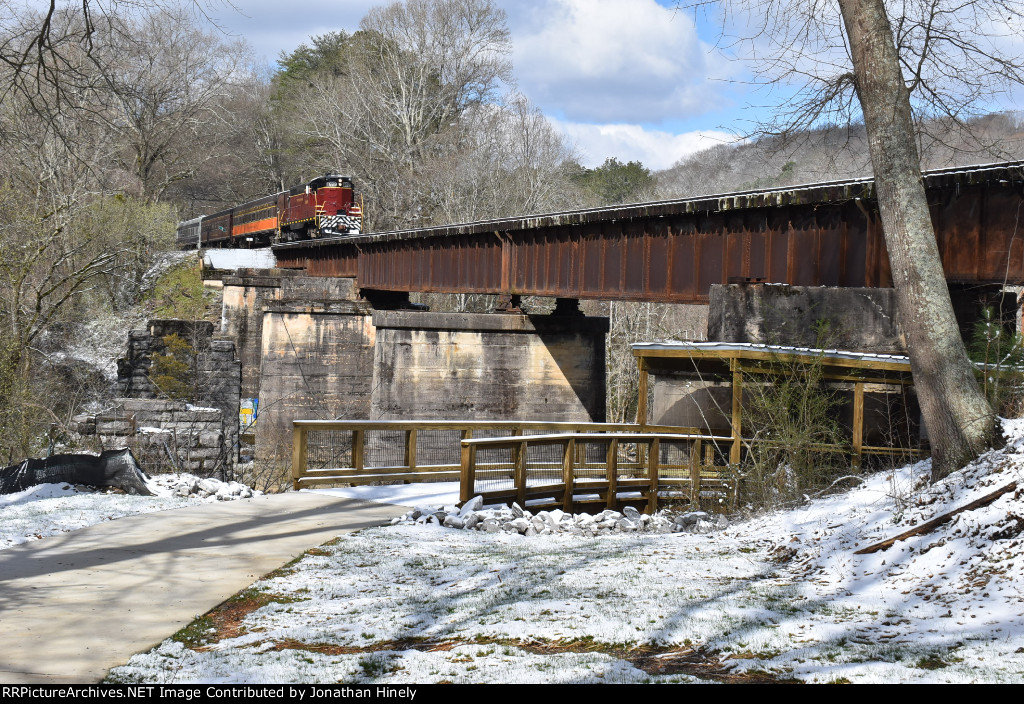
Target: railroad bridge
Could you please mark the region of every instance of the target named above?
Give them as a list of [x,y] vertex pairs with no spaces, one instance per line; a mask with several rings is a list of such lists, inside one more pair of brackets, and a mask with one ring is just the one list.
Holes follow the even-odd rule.
[[[446,419],[604,422],[606,318],[582,316],[574,302],[583,299],[708,304],[714,287],[726,297],[711,305],[759,318],[755,324],[781,344],[804,344],[813,319],[834,318],[853,331],[847,347],[872,352],[896,351],[900,346],[890,286],[892,282],[872,178],[807,185],[274,245],[279,269],[242,271],[225,279],[224,332],[238,340],[243,362],[243,397],[260,398],[259,454],[287,445],[292,419]],[[1017,235],[1024,194],[1024,161],[926,172],[924,179],[945,270],[960,309],[975,308],[979,298],[999,299],[1005,286],[1024,284],[1024,238]],[[505,312],[485,314],[439,313],[408,309],[408,292],[497,294]],[[752,321],[721,321],[712,310],[709,339],[747,343]],[[529,295],[562,299],[552,315],[524,315],[516,309],[516,298]],[[763,303],[781,288],[762,284],[790,284],[785,302]]]
[[[710,285],[749,281],[807,286],[890,287],[892,282],[872,178],[859,179],[673,200],[290,243],[273,247],[280,268],[305,270],[310,276],[353,277],[359,289],[404,292],[471,293],[707,304]],[[950,283],[1024,283],[1024,237],[1017,236],[1024,185],[1024,161],[926,172],[924,180],[943,263]]]

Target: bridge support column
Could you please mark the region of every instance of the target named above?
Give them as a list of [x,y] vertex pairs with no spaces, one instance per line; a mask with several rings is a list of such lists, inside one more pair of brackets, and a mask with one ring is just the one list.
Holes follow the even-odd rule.
[[223,279],[223,299],[221,325],[221,333],[235,341],[238,356],[242,364],[241,398],[253,398],[258,395],[260,362],[262,349],[261,345],[263,309],[266,304],[280,298],[282,278],[292,273],[273,269],[246,270],[242,269],[234,276],[228,276]]
[[234,340],[242,366],[242,383],[241,398],[246,399],[258,398],[259,393],[264,311],[268,305],[278,301],[320,302],[351,301],[357,298],[353,279],[313,277],[305,276],[304,272],[278,269],[240,269],[235,276],[228,276],[223,279],[223,299],[221,334]]
[[904,345],[897,322],[896,303],[893,289],[840,287],[821,287],[751,284],[731,284],[711,286],[708,325],[708,341],[767,344],[801,347],[825,347],[856,351],[904,354]]
[[344,301],[329,303],[282,301],[268,304],[262,318],[262,367],[260,372],[259,413],[256,428],[256,456],[258,460],[285,466],[291,459],[292,421],[296,419],[365,419],[370,417],[370,401],[373,378],[375,332],[372,322],[372,308],[364,302]]
[[372,419],[497,419],[603,422],[605,418],[605,339],[608,329],[608,318],[552,315],[437,313],[410,311],[377,311],[372,314],[376,335],[373,364]]

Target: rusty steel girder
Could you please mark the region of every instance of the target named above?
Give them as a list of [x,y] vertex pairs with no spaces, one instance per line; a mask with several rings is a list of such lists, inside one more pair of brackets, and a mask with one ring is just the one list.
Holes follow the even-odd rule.
[[[706,302],[711,284],[750,281],[814,286],[885,287],[893,284],[871,179],[856,179],[844,182],[579,211],[549,215],[291,243],[274,247],[281,268],[303,268],[314,276],[355,276],[359,288],[414,292],[515,294],[575,298],[697,303]],[[1018,213],[1024,200],[1024,163],[927,172],[925,182],[939,247],[949,282],[1024,284],[1024,237],[1018,237]]]

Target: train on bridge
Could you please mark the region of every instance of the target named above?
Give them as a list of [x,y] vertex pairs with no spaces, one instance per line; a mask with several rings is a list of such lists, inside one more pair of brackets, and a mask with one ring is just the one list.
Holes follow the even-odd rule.
[[360,234],[362,227],[362,208],[355,193],[352,178],[336,174],[326,174],[287,190],[244,203],[232,208],[179,223],[176,236],[177,246],[182,249],[192,249],[202,247],[257,247],[279,242],[286,242],[321,237]]

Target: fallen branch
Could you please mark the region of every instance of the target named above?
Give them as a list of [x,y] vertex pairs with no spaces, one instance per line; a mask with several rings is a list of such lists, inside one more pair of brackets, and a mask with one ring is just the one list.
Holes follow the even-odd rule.
[[851,479],[858,481],[862,483],[866,481],[863,477],[856,475],[845,475],[835,480],[826,488],[816,493],[805,495],[805,499],[812,498],[810,497],[816,498],[828,492],[839,483],[846,480]]
[[997,490],[959,508],[930,520],[910,530],[888,539],[856,551],[854,554],[869,554],[887,549],[897,542],[901,541],[913,536],[926,533],[947,522],[960,513],[986,506],[1005,494],[1017,488],[1017,482],[1013,482]]

